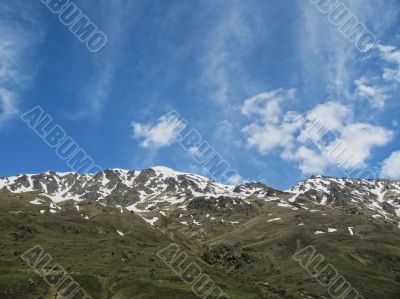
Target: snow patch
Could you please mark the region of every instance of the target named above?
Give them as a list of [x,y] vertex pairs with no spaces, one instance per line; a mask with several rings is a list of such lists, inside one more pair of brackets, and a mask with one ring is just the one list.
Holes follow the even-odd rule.
[[349,232],[352,237],[354,234],[354,230],[353,232],[354,227],[348,227]]
[[195,219],[193,219],[193,223],[198,226],[199,226],[202,224],[199,222]]
[[152,219],[148,219],[144,218],[143,219],[151,225],[153,226],[155,222],[156,222],[160,219],[157,217],[153,217]]
[[281,218],[274,218],[272,219],[266,221],[268,222],[272,222],[281,220]]
[[43,200],[36,198],[38,199],[36,199],[32,201],[30,201],[31,204],[38,205],[42,205],[44,203]]

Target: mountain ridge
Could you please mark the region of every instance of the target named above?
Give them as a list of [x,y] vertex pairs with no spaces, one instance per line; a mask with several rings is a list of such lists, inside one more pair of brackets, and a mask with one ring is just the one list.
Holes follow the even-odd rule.
[[259,198],[270,201],[274,201],[279,205],[291,208],[302,208],[302,201],[307,200],[321,206],[327,205],[340,208],[355,208],[372,212],[371,216],[397,220],[400,216],[400,181],[396,180],[380,179],[373,180],[361,179],[339,178],[324,176],[312,176],[298,183],[289,190],[283,191],[270,187],[262,182],[249,182],[235,186],[218,183],[211,179],[192,173],[181,172],[162,166],[157,166],[138,171],[115,168],[106,170],[95,174],[82,174],[71,172],[59,172],[49,171],[37,174],[21,174],[11,177],[0,177],[0,189],[14,193],[35,192],[48,197],[55,203],[71,199],[75,201],[90,200],[100,201],[105,204],[118,205],[138,213],[145,212],[150,208],[159,204],[185,207],[191,200],[200,197],[208,198],[213,197],[217,198],[221,196],[236,198],[247,201],[251,198]]

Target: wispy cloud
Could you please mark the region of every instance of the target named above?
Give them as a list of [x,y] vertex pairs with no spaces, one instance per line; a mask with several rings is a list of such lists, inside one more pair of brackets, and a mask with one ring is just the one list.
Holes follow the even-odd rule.
[[[93,14],[98,13],[96,20],[101,20],[102,29],[108,35],[108,42],[106,47],[100,52],[96,54],[82,52],[77,56],[85,55],[85,60],[91,65],[90,78],[82,83],[77,91],[77,96],[82,99],[83,105],[79,107],[79,110],[69,114],[70,118],[79,120],[89,117],[93,119],[98,119],[102,113],[104,108],[109,102],[112,93],[115,88],[115,77],[119,68],[123,63],[123,47],[129,39],[127,37],[129,32],[135,25],[141,10],[141,5],[131,1],[121,0],[123,1],[114,1],[110,3],[100,3],[95,6],[91,5],[87,7],[87,11]],[[83,51],[80,46],[77,51]]]
[[4,123],[18,113],[18,110],[16,106],[16,97],[13,93],[6,89],[0,89],[0,129]]
[[[328,15],[323,14],[310,2],[302,4],[303,16],[303,25],[298,27],[298,41],[300,58],[302,62],[301,68],[304,80],[304,85],[317,87],[322,85],[326,87],[327,93],[345,101],[354,97],[352,90],[356,88],[359,96],[366,99],[376,108],[382,109],[388,97],[387,90],[377,83],[373,85],[369,84],[374,79],[361,74],[372,67],[371,61],[376,58],[377,52],[375,48],[367,53],[361,53],[356,50],[353,44],[349,42],[339,29],[330,23]],[[379,40],[389,25],[396,17],[396,9],[391,10],[386,8],[390,5],[381,1],[372,0],[362,2],[342,0],[354,16],[368,28]],[[395,49],[386,47],[387,53]],[[388,76],[393,75],[392,71],[388,71]],[[383,56],[383,48],[379,47]],[[375,17],[380,14],[380,18]]]
[[228,3],[218,10],[222,11],[222,15],[215,26],[210,31],[206,43],[206,52],[202,60],[202,70],[201,79],[203,83],[209,91],[209,98],[214,102],[218,104],[224,104],[232,101],[236,87],[234,82],[238,82],[236,76],[240,69],[240,49],[244,47],[249,49],[250,43],[254,34],[254,28],[250,28],[246,16],[248,9],[245,1],[239,1],[235,0]]
[[388,100],[390,100],[399,89],[400,79],[400,50],[393,46],[379,44],[377,47],[377,52],[375,55],[377,66],[374,75],[365,75],[355,80],[354,79],[355,89],[355,99],[367,100],[373,108],[383,111]]
[[36,66],[31,64],[29,60],[33,55],[35,47],[39,44],[43,37],[43,33],[37,19],[37,12],[34,6],[27,4],[23,5],[21,1],[0,1],[0,5],[2,9],[0,13],[0,127],[18,114],[18,109],[20,93],[24,91],[30,84],[35,74]]
[[355,53],[353,46],[335,27],[330,24],[326,15],[321,14],[317,8],[312,5],[311,1],[307,1],[301,6],[302,14],[301,26],[298,26],[298,41],[300,69],[301,71],[304,85],[315,89],[322,85],[326,87],[326,92],[337,97],[342,97],[350,94],[350,85],[352,73],[354,71]]

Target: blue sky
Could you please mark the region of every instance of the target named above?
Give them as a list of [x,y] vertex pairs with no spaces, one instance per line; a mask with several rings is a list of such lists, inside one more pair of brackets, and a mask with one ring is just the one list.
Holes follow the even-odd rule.
[[351,151],[360,167],[372,169],[381,177],[400,178],[399,99],[400,67],[399,2],[394,0],[340,1],[377,38],[374,47],[365,53],[359,51],[312,1],[237,0],[221,1],[158,1],[154,0],[74,1],[76,5],[108,38],[107,45],[97,53],[90,52],[40,0],[0,0],[0,136],[1,176],[19,173],[35,173],[48,170],[68,171],[70,167],[19,118],[22,113],[39,105],[103,168],[139,169],[159,165],[209,176],[208,169],[193,159],[191,151],[185,151],[174,137],[176,132],[163,123],[163,116],[176,110],[230,166],[238,172],[243,181],[254,180],[284,189],[313,174],[347,176],[346,169],[316,145],[314,140],[294,125],[293,119],[304,114],[319,118],[344,146]]

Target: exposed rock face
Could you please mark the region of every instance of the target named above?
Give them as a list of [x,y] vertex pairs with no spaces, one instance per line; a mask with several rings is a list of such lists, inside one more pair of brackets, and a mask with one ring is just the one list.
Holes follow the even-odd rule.
[[212,197],[208,198],[198,197],[189,202],[187,206],[188,210],[194,209],[200,211],[210,213],[228,213],[232,212],[241,213],[248,213],[254,211],[255,209],[253,206],[243,201],[242,199],[222,196],[216,198]]
[[257,183],[248,183],[240,185],[235,187],[233,191],[237,193],[242,193],[243,191],[247,193],[247,194],[251,194],[255,192],[260,193],[262,193],[268,196],[275,196],[282,193],[281,191],[272,188],[260,182],[255,182]]
[[238,270],[245,265],[250,263],[250,258],[248,254],[241,252],[233,246],[226,244],[217,244],[219,245],[211,246],[205,248],[202,257],[205,262],[211,265],[219,265],[231,269]]

